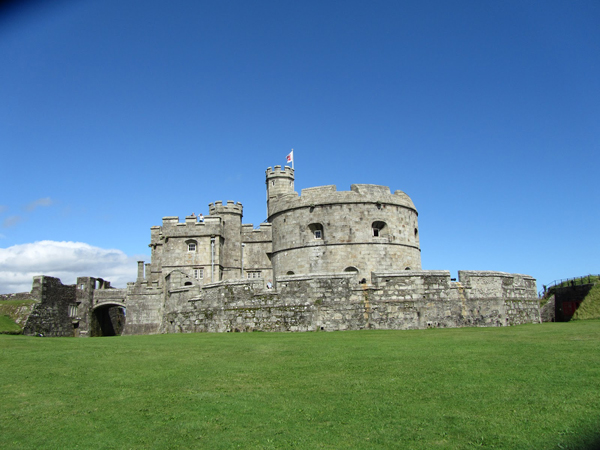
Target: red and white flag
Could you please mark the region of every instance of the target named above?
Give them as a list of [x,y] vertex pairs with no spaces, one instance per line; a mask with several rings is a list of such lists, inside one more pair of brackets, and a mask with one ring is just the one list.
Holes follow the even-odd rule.
[[288,163],[292,163],[293,165],[293,148],[292,150],[287,156],[286,162]]

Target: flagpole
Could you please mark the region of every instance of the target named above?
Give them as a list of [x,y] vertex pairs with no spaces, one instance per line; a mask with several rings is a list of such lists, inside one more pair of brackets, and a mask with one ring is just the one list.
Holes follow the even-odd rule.
[[294,171],[294,162],[293,147],[291,151],[292,155],[292,168]]

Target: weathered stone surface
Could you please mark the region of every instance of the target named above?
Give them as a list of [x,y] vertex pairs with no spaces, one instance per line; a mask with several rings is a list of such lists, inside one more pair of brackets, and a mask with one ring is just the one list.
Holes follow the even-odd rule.
[[337,191],[334,185],[303,189],[300,196],[294,190],[294,170],[277,166],[266,171],[268,222],[257,229],[242,222],[243,209],[240,203],[219,201],[209,204],[209,215],[202,217],[192,214],[180,223],[178,217],[163,217],[162,226],[151,227],[151,263],[138,262],[138,279],[123,289],[113,289],[105,280],[80,276],[75,286],[62,286],[59,280],[36,276],[31,294],[42,300],[30,317],[28,332],[50,335],[95,335],[111,330],[118,334],[142,334],[166,332],[305,331],[365,329],[409,329],[433,327],[502,326],[541,321],[535,280],[527,275],[492,272],[460,271],[458,282],[451,281],[449,271],[421,271],[420,244],[416,207],[403,191],[391,192],[387,186],[356,184],[348,191]]

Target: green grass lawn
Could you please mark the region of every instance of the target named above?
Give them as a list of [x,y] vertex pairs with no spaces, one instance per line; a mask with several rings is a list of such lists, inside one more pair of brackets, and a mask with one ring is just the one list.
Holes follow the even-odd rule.
[[339,448],[466,449],[482,447],[512,449],[553,449],[578,448],[598,437],[600,426],[600,321],[580,321],[501,328],[475,328],[404,331],[375,331],[299,333],[187,334],[78,339],[0,336],[0,448],[56,449],[235,448]]

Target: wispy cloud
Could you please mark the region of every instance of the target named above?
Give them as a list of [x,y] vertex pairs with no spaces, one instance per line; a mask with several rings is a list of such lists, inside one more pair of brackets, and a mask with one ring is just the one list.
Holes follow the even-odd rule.
[[30,290],[33,276],[40,275],[47,275],[57,277],[65,284],[75,284],[77,276],[89,276],[100,277],[110,281],[114,287],[125,287],[127,282],[134,281],[137,273],[137,264],[138,256],[128,256],[120,250],[95,247],[88,244],[79,242],[40,241],[0,249],[0,293],[23,292]]
[[36,208],[41,207],[46,207],[50,206],[54,203],[52,199],[49,197],[45,197],[36,200],[26,205],[25,209],[30,212],[35,210]]
[[16,225],[24,220],[25,219],[21,216],[17,215],[13,215],[6,218],[2,223],[2,227],[5,228],[9,228]]

